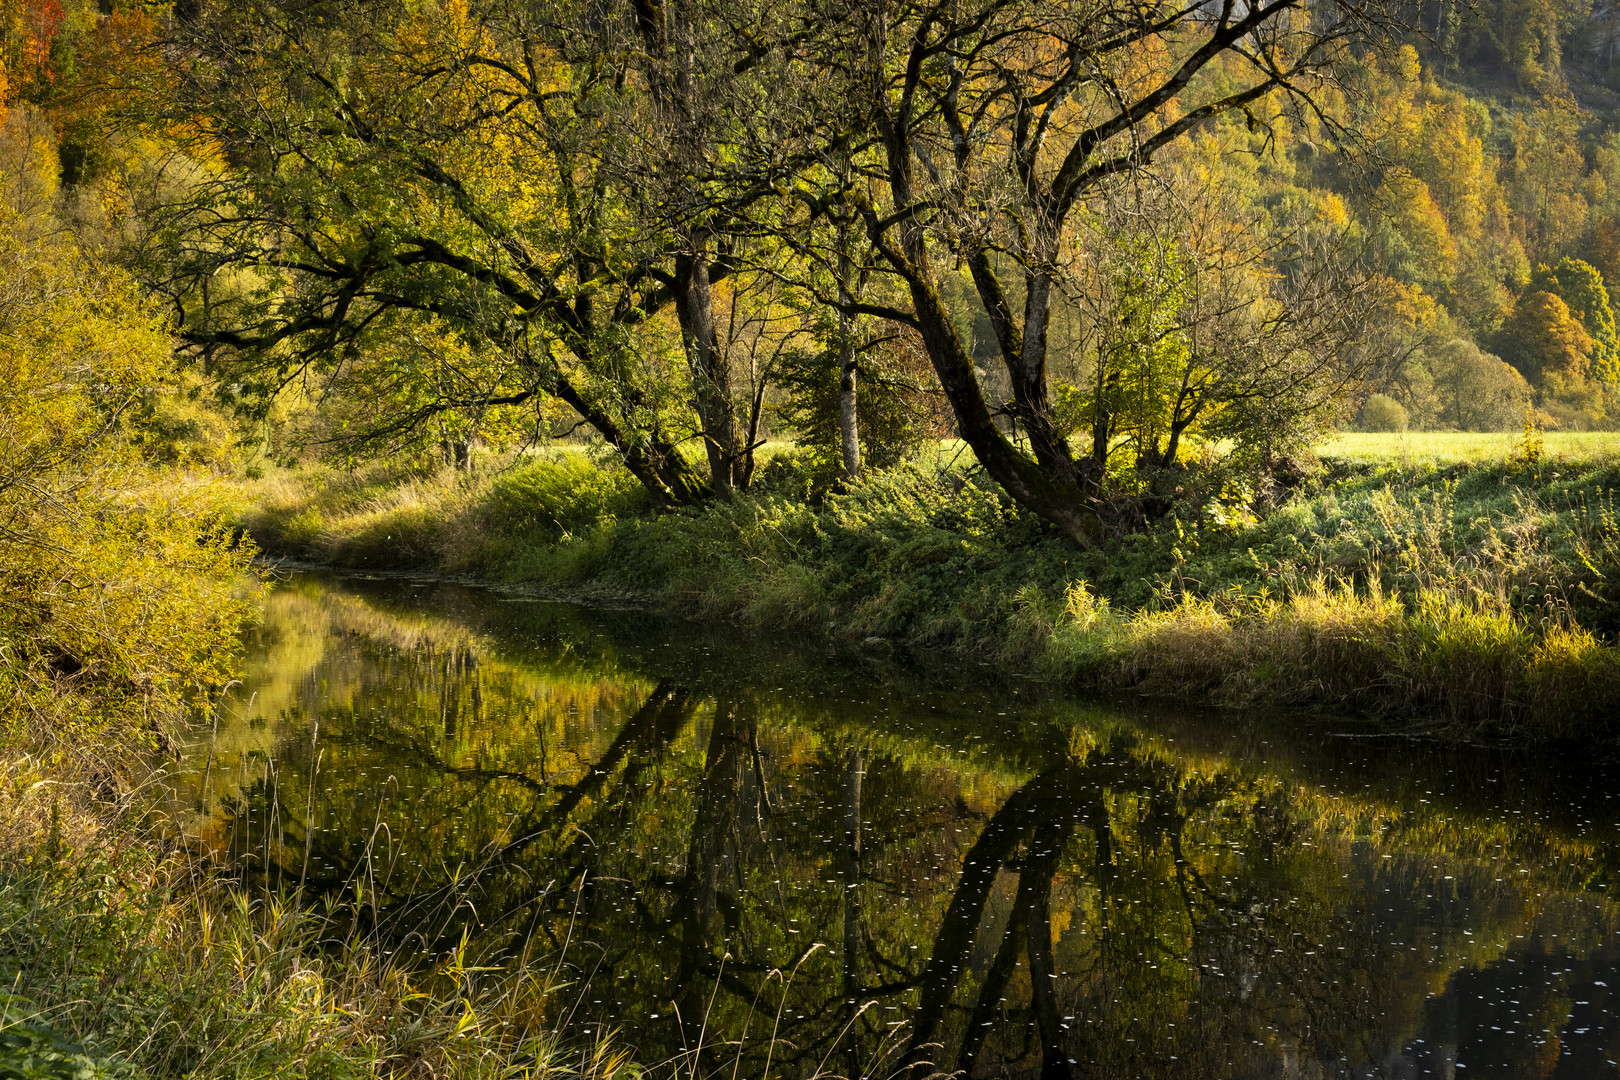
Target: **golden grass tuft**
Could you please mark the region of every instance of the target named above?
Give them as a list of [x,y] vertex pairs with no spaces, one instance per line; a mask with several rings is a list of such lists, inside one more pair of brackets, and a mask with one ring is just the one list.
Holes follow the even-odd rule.
[[51,762],[17,753],[0,764],[0,954],[6,958],[7,988],[0,1011],[0,1036],[8,1047],[36,1045],[71,1056],[79,1076],[430,1077],[463,1080],[566,1075],[603,1080],[627,1071],[626,1055],[607,1042],[564,1049],[551,1018],[549,965],[510,974],[476,967],[463,950],[430,965],[397,961],[360,931],[344,905],[252,891],[160,822],[137,813],[157,788],[112,798]]
[[1316,580],[1285,600],[1235,600],[1224,606],[1212,600],[1188,598],[1175,605],[1119,617],[1080,582],[1070,589],[1068,605],[1049,639],[1047,665],[1102,683],[1194,698],[1207,696],[1229,704],[1313,705],[1426,719],[1460,732],[1514,734],[1551,738],[1596,734],[1620,706],[1620,663],[1615,650],[1584,629],[1555,623],[1539,629],[1490,596],[1461,597],[1429,589],[1409,605],[1378,590]]

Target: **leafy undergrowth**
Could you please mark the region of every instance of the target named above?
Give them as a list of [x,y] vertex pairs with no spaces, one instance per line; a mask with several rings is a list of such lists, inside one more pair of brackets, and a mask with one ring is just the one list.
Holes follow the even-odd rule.
[[342,566],[465,573],[571,592],[632,595],[676,612],[737,623],[968,650],[1024,671],[1094,686],[1131,686],[1229,703],[1305,705],[1425,722],[1470,736],[1591,737],[1620,706],[1620,666],[1612,643],[1620,628],[1620,519],[1613,497],[1620,465],[1595,455],[1465,463],[1326,459],[1323,471],[1263,520],[1196,512],[1083,550],[1010,504],[993,484],[968,472],[904,469],[877,475],[814,503],[799,497],[788,459],[750,495],[695,511],[652,515],[631,476],[576,455],[525,458],[476,478],[394,470],[283,475],[266,485],[247,520],[254,537],[270,553]]

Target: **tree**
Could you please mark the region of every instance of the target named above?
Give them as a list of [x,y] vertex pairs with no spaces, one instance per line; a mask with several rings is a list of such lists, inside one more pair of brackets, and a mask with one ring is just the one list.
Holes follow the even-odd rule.
[[[828,23],[837,31],[820,45],[818,74],[825,92],[845,105],[817,127],[870,133],[880,156],[867,169],[868,182],[811,196],[844,198],[860,207],[870,240],[910,293],[910,311],[875,311],[917,325],[964,439],[1011,497],[1086,544],[1097,530],[1102,466],[1094,455],[1078,460],[1059,426],[1048,371],[1048,340],[1063,267],[1073,252],[1067,243],[1071,214],[1114,179],[1143,170],[1161,151],[1222,114],[1287,105],[1303,120],[1350,43],[1394,27],[1395,12],[1372,5],[1330,4],[1307,10],[1295,0],[1245,6],[1087,5],[934,2],[901,8],[878,0],[835,5]],[[940,266],[946,252],[968,266],[1010,383],[1012,400],[1005,406],[1028,445],[1020,448],[1002,431],[941,293]],[[1290,316],[1279,298],[1274,319],[1259,326],[1280,327]]]
[[1504,165],[1509,199],[1532,255],[1544,259],[1571,249],[1586,227],[1589,204],[1580,189],[1585,173],[1585,155],[1579,139],[1580,107],[1566,87],[1552,86],[1529,118],[1515,117],[1511,131],[1514,157]]
[[576,63],[595,64],[620,54],[628,55],[627,71],[645,87],[645,94],[624,95],[629,110],[616,119],[630,129],[602,142],[604,172],[618,179],[637,222],[662,228],[664,257],[647,259],[645,272],[665,289],[678,321],[714,490],[721,495],[747,484],[752,471],[753,432],[741,433],[729,356],[720,336],[712,288],[719,279],[745,263],[750,210],[773,194],[772,179],[795,166],[784,160],[773,130],[777,109],[771,93],[792,82],[782,64],[791,58],[796,8],[782,16],[772,5],[635,0],[616,15],[630,33],[616,29],[615,18],[571,15],[573,34],[555,41]]
[[1371,394],[1362,406],[1359,425],[1362,430],[1373,432],[1388,432],[1401,433],[1407,430],[1409,422],[1408,411],[1390,396],[1380,393]]
[[1482,139],[1471,125],[1467,100],[1460,94],[1450,94],[1433,103],[1425,110],[1421,151],[1416,168],[1456,234],[1472,235],[1479,229],[1485,212],[1485,194],[1489,180]]
[[[178,390],[164,322],[126,275],[85,255],[65,235],[60,221],[0,199],[0,658],[0,723],[35,747],[73,755],[94,749],[101,780],[143,760],[142,753],[178,731],[196,694],[216,691],[230,675],[239,628],[256,605],[255,590],[243,587],[249,551],[231,544],[216,494],[206,482],[174,476],[156,467],[153,459],[168,456],[167,431],[152,432],[144,424],[157,410],[152,401]],[[22,157],[19,166],[48,188],[50,163],[38,154]],[[133,751],[105,753],[109,744]]]
[[1590,357],[1593,374],[1607,382],[1620,381],[1620,341],[1608,291],[1599,272],[1587,262],[1566,256],[1553,267],[1538,265],[1531,276],[1529,290],[1549,293],[1560,298],[1591,338]]
[[1195,362],[1191,339],[1179,320],[1192,288],[1193,266],[1173,242],[1157,245],[1131,237],[1115,244],[1118,253],[1106,270],[1107,281],[1098,296],[1109,309],[1109,316],[1098,320],[1097,353],[1088,400],[1081,405],[1080,416],[1090,421],[1095,450],[1105,463],[1117,436],[1134,449],[1135,463],[1142,473],[1174,461],[1184,432],[1197,415],[1188,399],[1198,397],[1195,387],[1211,378],[1211,372]]
[[1383,238],[1384,257],[1394,275],[1404,281],[1418,283],[1430,288],[1449,283],[1455,273],[1458,253],[1445,218],[1423,181],[1402,170],[1390,170],[1375,196],[1373,209],[1387,233]]
[[[760,66],[776,33],[763,12],[627,6],[600,13],[495,0],[442,6],[336,0],[309,5],[260,2],[214,7],[175,23],[169,111],[198,130],[198,151],[219,150],[230,161],[180,201],[156,208],[147,273],[174,303],[183,339],[213,365],[226,365],[263,399],[295,379],[326,380],[350,370],[350,385],[370,385],[371,421],[358,435],[382,440],[446,414],[475,415],[552,396],[564,402],[616,449],[659,506],[687,504],[746,484],[751,459],[715,314],[714,290],[733,270],[732,208],[716,206],[709,189],[734,190],[721,174],[747,147],[720,161],[719,147],[746,144],[745,133],[715,130],[734,114],[723,106],[742,91],[717,85]],[[679,447],[700,438],[711,468],[706,482]],[[422,357],[462,356],[451,373]]]
[[1456,339],[1433,351],[1429,360],[1434,389],[1440,401],[1439,421],[1445,425],[1466,431],[1507,431],[1521,424],[1532,390],[1524,377],[1511,365],[1465,340]]
[[1496,338],[1496,350],[1531,383],[1539,388],[1552,376],[1570,382],[1583,382],[1590,368],[1594,342],[1561,298],[1549,292],[1533,291],[1521,297]]
[[[1598,270],[1605,281],[1620,279],[1620,223],[1612,218],[1603,218],[1597,222],[1585,248],[1585,260]],[[1615,162],[1617,175],[1620,175],[1620,155],[1609,149],[1609,155]]]
[[[820,319],[808,348],[788,349],[777,381],[786,395],[777,412],[793,433],[799,446],[809,451],[820,483],[856,479],[863,469],[890,469],[913,455],[927,439],[937,438],[940,428],[937,392],[930,367],[912,328],[870,319],[858,320],[869,325],[857,335],[848,331],[849,322],[818,308]],[[857,406],[849,383],[858,369],[861,380],[857,422],[852,416]]]

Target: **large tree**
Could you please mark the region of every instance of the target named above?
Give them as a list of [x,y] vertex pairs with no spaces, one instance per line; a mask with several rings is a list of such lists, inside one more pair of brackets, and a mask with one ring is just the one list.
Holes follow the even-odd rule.
[[1590,369],[1594,343],[1579,320],[1560,297],[1546,291],[1531,291],[1521,298],[1497,335],[1496,345],[1502,356],[1540,390],[1551,376],[1574,383],[1583,382]]
[[1593,266],[1582,260],[1565,257],[1554,266],[1538,265],[1531,277],[1526,293],[1545,292],[1556,296],[1564,302],[1573,317],[1579,321],[1592,342],[1590,353],[1591,367],[1599,377],[1612,382],[1620,375],[1620,338],[1608,291],[1601,275]]
[[[740,206],[772,190],[725,173],[762,109],[744,81],[764,78],[778,33],[764,9],[636,6],[596,9],[512,0],[438,6],[380,0],[207,4],[174,26],[168,99],[198,134],[196,157],[221,156],[225,167],[155,214],[152,276],[173,299],[184,340],[252,385],[268,391],[310,374],[372,391],[364,436],[382,437],[451,411],[472,412],[554,396],[608,440],[661,506],[689,503],[747,482],[747,443],[716,323],[714,289],[736,244],[721,189]],[[710,466],[706,480],[680,450],[688,439],[701,439]]]
[[[1223,114],[1240,110],[1254,126],[1287,113],[1328,140],[1335,134],[1319,103],[1334,91],[1335,69],[1355,48],[1400,26],[1400,13],[1386,5],[1339,0],[1198,4],[1088,0],[1084,3],[939,0],[902,4],[881,0],[850,0],[834,7],[817,77],[830,102],[816,126],[830,145],[848,146],[851,131],[870,133],[876,156],[868,175],[835,194],[860,208],[870,240],[907,287],[911,309],[874,312],[913,323],[920,332],[963,435],[989,473],[1017,500],[1085,543],[1098,532],[1106,437],[1088,455],[1076,456],[1055,413],[1048,361],[1049,331],[1075,257],[1071,227],[1076,212],[1123,177],[1142,176],[1158,154]],[[1282,275],[1232,346],[1285,355],[1302,350],[1354,352],[1358,311],[1337,319],[1321,302],[1321,275]],[[951,264],[965,265],[994,335],[996,352],[1010,384],[1011,402],[991,402],[947,300],[944,279]],[[1334,289],[1360,297],[1366,292],[1341,277]],[[1019,440],[997,423],[1001,414],[1015,419]]]

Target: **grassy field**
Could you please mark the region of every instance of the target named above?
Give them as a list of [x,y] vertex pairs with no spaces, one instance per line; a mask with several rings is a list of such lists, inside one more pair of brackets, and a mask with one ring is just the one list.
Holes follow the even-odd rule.
[[[1342,433],[1315,448],[1322,458],[1369,465],[1391,463],[1409,467],[1503,462],[1522,450],[1523,436],[1516,433],[1414,432],[1397,434],[1373,433]],[[1542,435],[1544,453],[1551,458],[1574,462],[1607,462],[1620,456],[1620,432],[1549,432]]]
[[[1385,433],[1341,432],[1314,447],[1315,453],[1323,459],[1361,465],[1393,464],[1408,468],[1504,462],[1523,451],[1524,436],[1516,432],[1425,432]],[[1620,456],[1620,432],[1546,432],[1541,434],[1543,453],[1551,459],[1579,463],[1608,462]],[[945,439],[925,450],[918,461],[922,466],[944,469],[958,468],[975,463],[973,452],[960,439]],[[592,459],[601,457],[601,452],[579,443],[558,444],[530,452],[533,457],[579,456]],[[791,439],[771,439],[755,451],[761,466],[798,448]]]

